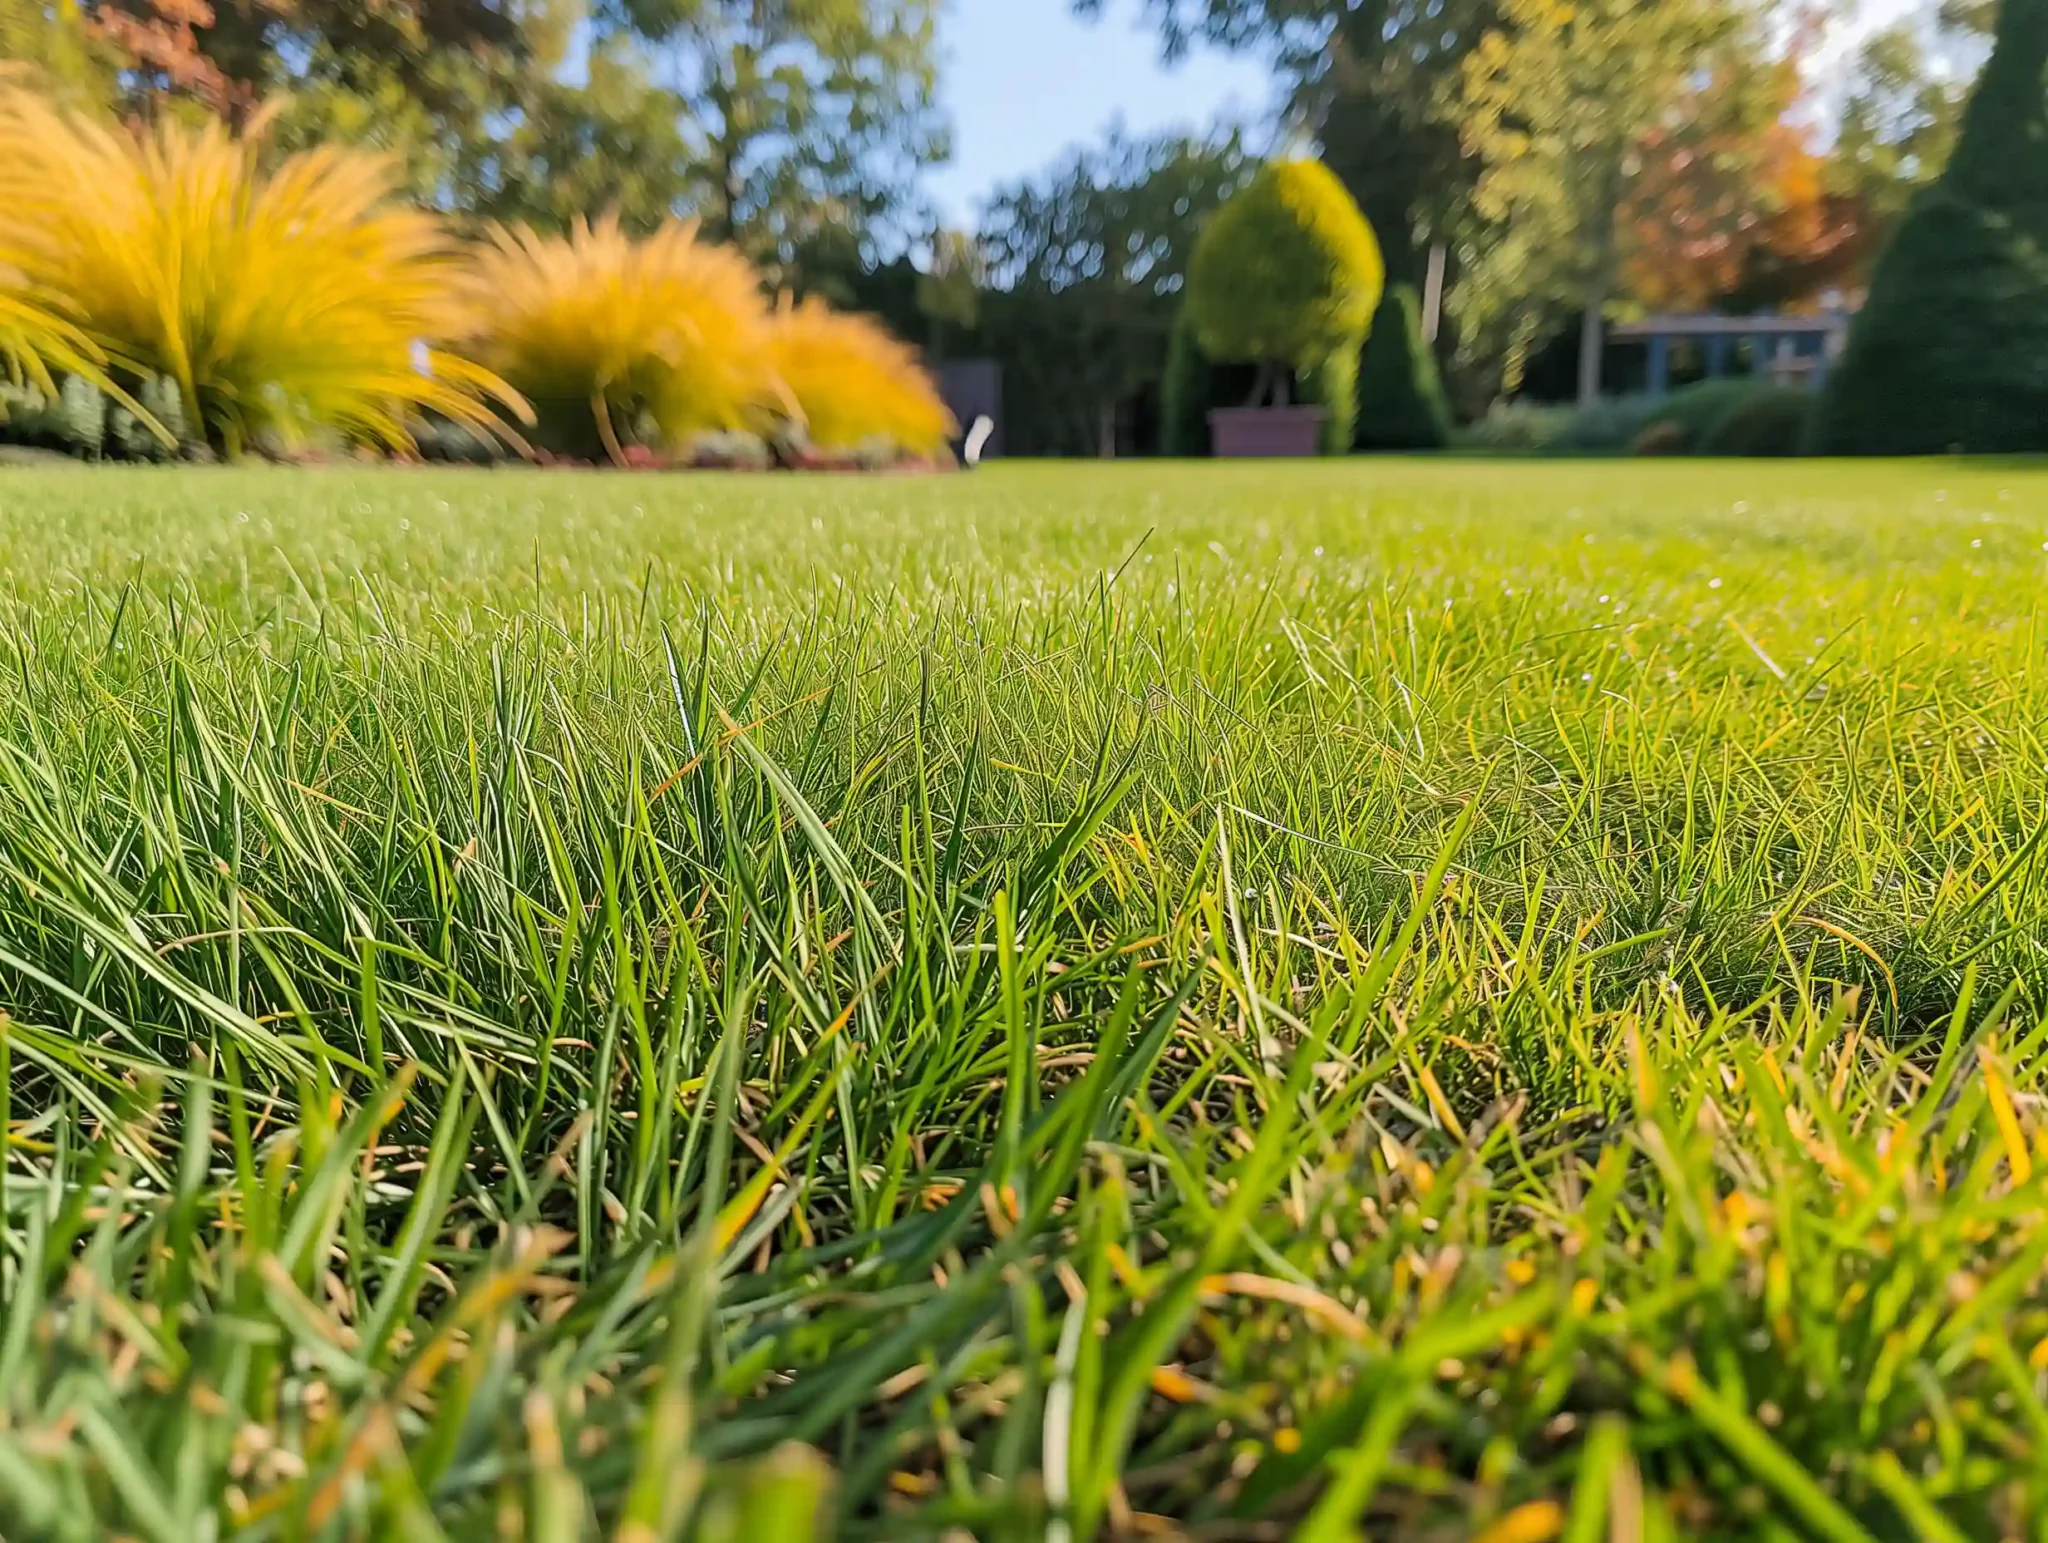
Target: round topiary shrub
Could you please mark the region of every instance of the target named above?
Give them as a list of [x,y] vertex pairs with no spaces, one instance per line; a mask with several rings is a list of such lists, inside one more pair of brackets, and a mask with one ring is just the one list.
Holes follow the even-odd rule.
[[[1209,220],[1192,255],[1187,282],[1187,312],[1194,339],[1209,360],[1258,365],[1253,404],[1286,399],[1298,380],[1306,387],[1305,395],[1331,411],[1325,426],[1328,448],[1349,450],[1355,418],[1355,363],[1380,301],[1385,270],[1377,241],[1355,201],[1334,174],[1316,161],[1289,161],[1268,165]],[[1334,363],[1340,353],[1352,356],[1347,366]]]

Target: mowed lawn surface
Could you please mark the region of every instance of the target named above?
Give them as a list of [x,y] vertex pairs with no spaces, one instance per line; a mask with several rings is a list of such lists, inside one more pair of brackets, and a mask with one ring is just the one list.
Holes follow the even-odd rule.
[[65,1539],[1096,1538],[2035,1538],[2048,1510],[2048,1114],[2041,1004],[2048,991],[2048,472],[1993,464],[1348,462],[1297,466],[1000,466],[962,477],[810,479],[415,470],[0,471],[0,977],[8,1138],[0,1245],[0,1537]]

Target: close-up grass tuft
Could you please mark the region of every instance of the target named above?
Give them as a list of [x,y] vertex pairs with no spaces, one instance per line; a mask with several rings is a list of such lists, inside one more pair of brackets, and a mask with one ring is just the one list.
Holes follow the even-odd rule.
[[1006,467],[950,478],[604,477],[500,469],[0,471],[0,1537],[61,1540],[1102,1539],[1850,1540],[2036,1538],[2048,1509],[2048,1080],[2045,1076],[2048,480],[1998,464],[1378,462],[1252,467]]

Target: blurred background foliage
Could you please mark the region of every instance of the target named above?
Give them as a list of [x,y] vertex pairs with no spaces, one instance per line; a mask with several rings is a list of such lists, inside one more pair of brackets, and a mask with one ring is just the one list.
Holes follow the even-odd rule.
[[1316,154],[1358,199],[1384,251],[1389,286],[1412,286],[1451,408],[1469,422],[1502,397],[1570,395],[1586,320],[1662,309],[1805,310],[1858,299],[1883,240],[1942,167],[1989,38],[1991,0],[1926,2],[1875,28],[1829,6],[1714,0],[1562,8],[1527,0],[1074,0],[1076,10],[1154,23],[1163,53],[1216,48],[1255,56],[1273,71],[1272,110],[1260,119],[1137,137],[1119,128],[991,195],[961,229],[940,219],[924,177],[950,150],[939,94],[941,0],[379,0],[0,0],[0,55],[68,99],[129,120],[269,117],[272,153],[337,142],[395,154],[406,190],[459,225],[521,221],[547,233],[612,212],[635,235],[682,216],[747,255],[772,289],[873,312],[935,359],[987,356],[1003,365],[1010,453],[1082,455],[1160,452],[1169,343],[1194,234],[1269,153]]

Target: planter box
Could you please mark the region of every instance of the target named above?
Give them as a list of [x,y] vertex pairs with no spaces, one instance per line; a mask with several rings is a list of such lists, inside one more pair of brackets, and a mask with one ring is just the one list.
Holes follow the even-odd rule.
[[1312,457],[1319,453],[1324,410],[1311,404],[1281,407],[1217,409],[1209,414],[1213,454],[1220,458],[1283,457]]

